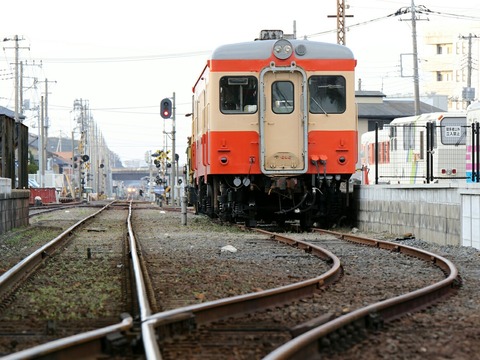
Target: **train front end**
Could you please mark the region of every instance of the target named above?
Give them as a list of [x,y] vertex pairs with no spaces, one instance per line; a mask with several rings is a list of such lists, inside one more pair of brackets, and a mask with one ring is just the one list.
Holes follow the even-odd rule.
[[199,211],[231,221],[242,221],[253,226],[259,221],[282,223],[289,220],[299,220],[305,228],[316,222],[331,222],[342,216],[349,177],[354,173],[357,160],[357,119],[354,90],[354,69],[356,63],[350,50],[341,45],[286,38],[276,32],[262,32],[258,41],[221,46],[215,51],[194,88],[194,113],[192,126],[191,153],[192,192],[195,196],[195,203]]

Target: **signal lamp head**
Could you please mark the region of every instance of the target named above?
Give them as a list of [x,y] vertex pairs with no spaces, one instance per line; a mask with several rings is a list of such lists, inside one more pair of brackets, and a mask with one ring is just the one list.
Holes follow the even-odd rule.
[[163,119],[169,119],[172,115],[172,103],[170,99],[169,98],[165,98],[161,101],[160,106],[160,114]]

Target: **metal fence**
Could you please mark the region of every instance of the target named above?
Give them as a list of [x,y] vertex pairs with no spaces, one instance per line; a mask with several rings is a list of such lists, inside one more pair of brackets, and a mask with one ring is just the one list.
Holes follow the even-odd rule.
[[480,145],[479,147],[480,139],[480,131],[479,122],[473,122],[470,127],[469,135],[467,139],[467,143],[466,154],[466,168],[467,182],[473,182],[480,183]]
[[479,182],[479,124],[465,125],[458,124],[442,125],[432,122],[428,122],[423,126],[412,124],[395,125],[389,124],[380,129],[376,126],[376,130],[362,135],[361,161],[364,172],[364,182],[368,184],[380,184],[384,183],[393,184],[415,184],[457,182]]

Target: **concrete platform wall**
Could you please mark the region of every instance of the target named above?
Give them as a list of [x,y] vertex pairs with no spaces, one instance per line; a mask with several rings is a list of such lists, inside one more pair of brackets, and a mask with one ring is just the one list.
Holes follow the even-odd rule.
[[480,249],[480,185],[473,185],[463,189],[460,189],[460,193],[462,200],[462,246],[471,246]]
[[10,190],[6,192],[0,193],[0,235],[14,228],[29,225],[29,204],[30,190]]
[[355,187],[355,205],[357,209],[357,227],[363,231],[386,232],[399,237],[411,232],[418,239],[443,245],[457,245],[472,246],[480,248],[480,220],[479,216],[480,204],[480,188],[478,184],[469,185],[465,184],[457,185],[447,185],[430,184],[413,186],[403,185],[363,185]]

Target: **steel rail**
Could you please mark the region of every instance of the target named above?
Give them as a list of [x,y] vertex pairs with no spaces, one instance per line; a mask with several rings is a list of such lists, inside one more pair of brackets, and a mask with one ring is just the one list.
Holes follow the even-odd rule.
[[331,234],[345,240],[399,252],[413,256],[423,260],[430,261],[442,269],[446,275],[446,278],[436,283],[417,290],[363,307],[315,328],[295,338],[281,346],[262,359],[267,360],[276,360],[317,358],[320,351],[329,347],[341,348],[364,338],[368,330],[374,330],[380,328],[384,322],[388,322],[400,317],[407,313],[420,310],[431,304],[452,293],[459,283],[458,270],[452,262],[440,256],[427,251],[400,244],[323,230],[317,230],[321,232]]
[[64,240],[71,235],[72,232],[78,227],[90,219],[93,218],[112,204],[113,203],[109,203],[96,212],[77,222],[48,243],[44,245],[18,263],[0,276],[0,301],[21,283],[22,279],[28,278],[31,274],[43,261],[47,257],[54,253],[58,248],[62,246]]
[[196,304],[151,315],[147,321],[160,330],[160,334],[170,335],[182,330],[194,328],[198,324],[211,322],[224,318],[256,311],[274,306],[291,302],[300,298],[311,296],[322,287],[327,286],[338,280],[342,273],[340,261],[334,254],[327,250],[300,240],[296,240],[259,229],[250,229],[259,232],[269,235],[271,240],[283,242],[327,260],[331,267],[328,271],[317,277],[276,288],[207,302],[200,304]]
[[[102,340],[108,335],[113,333],[130,330],[133,326],[133,319],[129,314],[125,313],[121,315],[121,322],[102,328],[71,336],[59,339],[8,355],[2,358],[2,360],[11,360],[49,358],[54,354],[56,359],[68,359],[75,358],[81,346],[82,357],[93,356],[101,352],[102,344]],[[75,229],[90,219],[93,218],[113,204],[115,202],[110,202],[98,211],[77,222],[48,243],[40,248],[10,269],[0,277],[0,294],[3,296],[12,290],[13,285],[31,275],[32,271],[40,265],[46,254],[50,255],[63,244],[63,240],[70,236]]]
[[133,327],[133,318],[127,313],[121,315],[122,320],[120,323],[64,338],[59,339],[21,351],[2,357],[1,360],[15,360],[38,359],[44,358],[47,359],[65,359],[67,360],[79,358],[96,358],[101,353],[102,345],[102,341],[107,335],[118,332],[127,331]]
[[151,314],[151,310],[145,283],[143,276],[142,268],[139,256],[138,255],[139,250],[136,243],[136,239],[133,231],[131,219],[132,215],[132,201],[129,202],[129,213],[127,219],[127,223],[130,249],[135,281],[137,297],[139,308],[142,333],[142,338],[146,359],[157,360],[162,360],[161,353],[159,349],[154,326],[148,320],[148,318]]

